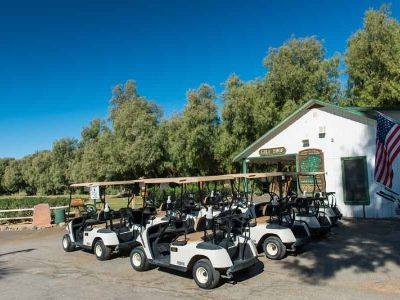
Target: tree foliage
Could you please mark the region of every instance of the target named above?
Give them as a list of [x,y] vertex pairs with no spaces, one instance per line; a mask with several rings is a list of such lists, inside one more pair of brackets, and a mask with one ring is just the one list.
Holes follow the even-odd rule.
[[111,100],[112,106],[110,118],[113,126],[112,144],[110,150],[111,168],[123,178],[131,178],[141,176],[154,176],[158,174],[160,170],[158,168],[163,157],[162,144],[159,128],[162,113],[160,107],[153,102],[149,101],[144,97],[139,96],[136,91],[133,81],[128,81],[125,85],[125,89],[121,90],[114,94]]
[[7,191],[6,187],[4,185],[4,177],[5,171],[7,167],[10,163],[10,162],[14,160],[15,159],[9,158],[0,158],[0,194],[6,193]]
[[356,32],[348,41],[348,46],[345,57],[349,79],[349,96],[353,105],[362,106],[387,106],[398,105],[400,102],[400,26],[399,22],[391,17],[388,6],[382,6],[381,10],[368,10],[365,14],[363,28]]
[[260,102],[262,95],[257,87],[258,83],[250,83],[246,84],[235,75],[231,75],[225,84],[225,90],[222,96],[223,103],[222,114],[222,123],[220,129],[220,134],[217,142],[217,153],[224,170],[228,171],[232,171],[232,160],[234,155],[246,147],[258,137],[259,113],[256,108]]
[[11,193],[17,192],[22,189],[26,188],[26,184],[23,179],[22,172],[22,161],[18,160],[12,160],[6,167],[4,171],[4,173],[2,181],[3,186],[5,190]]
[[217,163],[215,157],[215,148],[217,137],[219,119],[215,102],[216,97],[214,89],[210,86],[206,84],[202,84],[198,89],[188,91],[187,96],[187,103],[182,114],[174,116],[172,119],[164,124],[164,132],[168,137],[166,147],[169,153],[170,163],[170,170],[175,174],[195,175],[202,174],[210,174],[214,172],[218,169]]
[[318,99],[324,101],[336,101],[339,91],[338,71],[339,57],[335,56],[330,59],[325,59],[325,50],[321,42],[314,37],[306,38],[292,38],[279,48],[275,49],[271,48],[264,60],[264,64],[268,71],[266,78],[266,86],[269,96],[275,107],[279,112],[278,117],[280,120],[284,118],[298,107],[311,99]]

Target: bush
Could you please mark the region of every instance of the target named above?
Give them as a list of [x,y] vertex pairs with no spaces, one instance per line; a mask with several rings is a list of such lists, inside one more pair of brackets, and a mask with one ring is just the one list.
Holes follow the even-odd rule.
[[[36,205],[42,203],[48,203],[50,207],[59,206],[64,206],[69,204],[69,196],[45,197],[47,196],[32,196],[20,197],[10,196],[8,197],[0,197],[0,210],[32,208]],[[20,212],[16,212],[0,213],[0,218],[17,217],[32,216],[33,212],[31,211],[24,211]]]
[[55,206],[63,206],[69,204],[69,196],[50,197],[42,196],[36,196],[16,197],[11,196],[5,197],[0,198],[0,210],[10,209],[31,208],[36,205],[42,203],[48,203],[50,207]]

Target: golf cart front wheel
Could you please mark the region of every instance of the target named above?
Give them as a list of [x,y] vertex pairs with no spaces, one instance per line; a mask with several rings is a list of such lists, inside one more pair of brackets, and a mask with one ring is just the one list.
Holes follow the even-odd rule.
[[271,237],[266,238],[263,244],[263,248],[264,252],[267,257],[268,258],[272,260],[277,260],[281,259],[285,256],[286,252],[286,247],[278,237],[271,236]]
[[136,247],[131,251],[130,258],[131,265],[135,270],[140,272],[145,271],[149,269],[149,266],[146,255],[144,251],[143,247]]
[[199,259],[195,264],[193,268],[193,278],[198,286],[201,288],[206,289],[211,289],[215,288],[218,284],[220,280],[220,272],[213,267],[211,263],[208,259]]
[[94,252],[97,259],[101,261],[107,260],[110,258],[111,254],[111,250],[109,247],[105,246],[102,240],[99,240],[95,243],[94,248]]
[[68,234],[65,234],[63,237],[62,242],[62,246],[64,251],[67,252],[71,252],[74,248],[72,244],[71,240]]

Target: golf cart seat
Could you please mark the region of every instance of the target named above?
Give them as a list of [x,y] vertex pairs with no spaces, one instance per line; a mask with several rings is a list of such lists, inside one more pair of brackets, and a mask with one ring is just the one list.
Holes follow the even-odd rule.
[[255,218],[258,218],[264,216],[264,209],[266,204],[268,203],[264,202],[261,202],[263,203],[258,203],[254,205],[254,214]]
[[[204,240],[204,236],[207,229],[206,219],[204,216],[195,220],[194,225],[194,232],[179,236],[176,240],[178,243],[182,243],[195,242]],[[211,234],[207,234],[207,238],[211,238]]]
[[79,198],[74,198],[76,199],[72,199],[70,205],[72,207],[81,207],[85,205],[85,201],[83,199]]
[[162,202],[159,207],[158,210],[161,211],[166,211],[166,203],[164,202]]
[[[270,222],[271,217],[272,205],[269,203],[265,203],[261,205],[260,206],[257,210],[256,208],[256,224],[264,224],[268,223],[269,220]],[[260,212],[261,210],[261,214]]]
[[159,207],[156,211],[155,217],[165,217],[166,213],[166,203],[164,202],[162,202]]

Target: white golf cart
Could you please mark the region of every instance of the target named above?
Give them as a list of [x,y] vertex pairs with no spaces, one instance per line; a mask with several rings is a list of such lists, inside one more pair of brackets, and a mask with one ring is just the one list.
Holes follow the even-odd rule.
[[[235,192],[236,196],[234,199],[241,211],[254,220],[254,224],[250,229],[250,234],[251,238],[256,245],[259,252],[263,251],[268,259],[277,260],[284,258],[288,252],[295,252],[306,244],[310,239],[311,235],[307,225],[304,221],[296,220],[293,210],[282,209],[282,204],[273,202],[273,197],[269,195],[269,201],[258,201],[258,203],[254,203],[253,198],[256,181],[265,179],[269,177],[282,176],[280,173],[275,172],[273,173],[260,173],[238,174],[232,174],[236,179]],[[241,180],[244,187],[242,192],[240,189],[241,184]]]
[[[342,217],[342,215],[336,204],[336,197],[334,192],[326,192],[326,187],[325,172],[308,172],[306,173],[298,173],[299,181],[298,185],[300,194],[306,195],[310,195],[310,209],[317,211],[320,216],[325,216],[327,220],[331,226],[335,225]],[[302,187],[300,178],[304,178],[303,181],[308,181],[313,183],[307,185],[309,186]]]
[[[75,210],[75,217],[67,223],[67,234],[63,235],[62,244],[63,249],[68,252],[78,248],[93,251],[98,260],[105,260],[109,259],[112,253],[130,249],[134,245],[137,238],[142,227],[149,223],[154,217],[156,210],[152,205],[145,205],[143,200],[141,205],[135,209],[130,208],[133,199],[138,192],[139,184],[141,180],[105,182],[72,184],[71,187],[69,211]],[[127,206],[114,212],[105,201],[105,186],[133,186],[131,195],[127,200]],[[97,212],[96,204],[85,204],[84,199],[72,199],[72,188],[91,188],[97,190],[98,196],[103,207],[101,211]]]
[[[304,193],[304,188],[301,187],[299,177],[302,176],[306,176],[312,178],[311,183],[315,183],[316,176],[323,175],[323,172],[278,172],[272,173],[271,177],[275,177],[278,179],[280,195],[272,191],[268,191],[268,192],[275,203],[285,204],[283,206],[294,212],[295,220],[305,222],[312,236],[318,236],[318,237],[326,235],[330,230],[332,224],[325,212],[319,209],[318,202],[315,197],[311,194]],[[286,190],[284,193],[282,188],[283,182],[286,182]],[[294,186],[287,183],[290,181],[297,184]],[[311,189],[313,190],[316,188],[311,185]],[[298,191],[300,191],[300,195],[298,195]]]
[[[231,279],[234,272],[250,267],[257,262],[257,251],[247,232],[244,228],[248,228],[248,221],[228,211],[221,213],[215,217],[209,208],[207,215],[196,218],[188,218],[182,211],[183,206],[182,201],[180,207],[175,203],[174,212],[166,214],[167,222],[162,222],[146,227],[137,239],[137,244],[131,253],[131,265],[137,271],[146,271],[150,265],[187,272],[192,270],[193,278],[198,286],[205,289],[210,289],[216,287],[220,281],[221,276]],[[181,185],[181,195],[186,184],[198,184],[200,191],[202,183],[218,180],[234,179],[233,177],[223,176],[212,176],[208,177],[191,177],[174,179],[174,182]],[[154,179],[147,182],[156,183]]]

